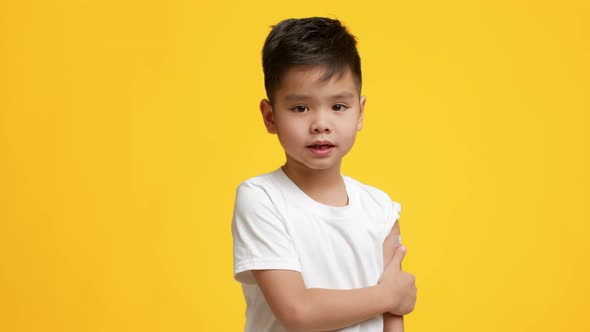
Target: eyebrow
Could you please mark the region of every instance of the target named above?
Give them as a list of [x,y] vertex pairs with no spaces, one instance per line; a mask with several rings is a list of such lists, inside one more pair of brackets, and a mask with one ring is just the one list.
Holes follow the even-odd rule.
[[354,94],[350,92],[342,92],[342,93],[332,96],[333,99],[349,99],[354,97]]
[[[287,95],[283,98],[287,101],[295,101],[311,99],[311,97],[305,95],[289,94]],[[350,92],[343,92],[329,97],[332,99],[349,99],[354,97],[354,94]]]
[[309,97],[303,95],[289,94],[290,95],[286,95],[284,99],[287,101],[294,101],[305,100],[309,98]]

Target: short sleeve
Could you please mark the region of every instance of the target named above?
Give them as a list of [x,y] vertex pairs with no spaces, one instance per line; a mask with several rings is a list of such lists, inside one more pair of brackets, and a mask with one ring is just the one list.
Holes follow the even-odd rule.
[[401,211],[401,204],[397,202],[392,200],[387,195],[387,204],[385,208],[386,213],[385,214],[386,218],[382,235],[384,240],[388,236],[396,223],[399,220]]
[[250,270],[276,269],[301,271],[301,269],[293,243],[287,229],[284,218],[272,201],[268,189],[258,184],[243,182],[237,189],[232,225],[234,264],[234,278],[241,283],[251,284],[255,283]]
[[399,220],[401,211],[401,204],[397,202],[393,201],[391,201],[392,206],[393,210],[393,215],[392,219],[394,220],[394,224]]

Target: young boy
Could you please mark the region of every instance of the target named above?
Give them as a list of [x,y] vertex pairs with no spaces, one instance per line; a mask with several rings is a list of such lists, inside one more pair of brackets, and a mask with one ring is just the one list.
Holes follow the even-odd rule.
[[414,277],[400,269],[405,249],[399,242],[399,204],[391,201],[386,193],[340,174],[342,159],[352,147],[357,133],[362,128],[365,97],[361,95],[362,76],[355,38],[337,20],[317,18],[287,19],[272,28],[263,48],[263,65],[267,97],[259,105],[267,132],[277,135],[286,155],[286,163],[274,172],[258,176],[241,183],[238,187],[232,224],[235,279],[241,282],[247,306],[245,331],[324,331],[341,329],[345,331],[403,331],[403,316],[414,309],[416,294]]

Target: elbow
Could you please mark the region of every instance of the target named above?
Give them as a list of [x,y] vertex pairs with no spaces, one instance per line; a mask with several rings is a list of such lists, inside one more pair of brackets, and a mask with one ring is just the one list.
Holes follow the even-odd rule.
[[285,329],[289,332],[296,332],[313,331],[310,326],[309,314],[307,309],[305,305],[299,305],[295,303],[291,303],[276,311],[276,317],[281,323]]

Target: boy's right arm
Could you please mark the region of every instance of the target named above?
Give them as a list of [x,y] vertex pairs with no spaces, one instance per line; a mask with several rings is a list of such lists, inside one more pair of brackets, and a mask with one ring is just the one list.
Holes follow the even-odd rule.
[[306,288],[300,272],[285,270],[251,270],[252,274],[256,280],[275,316],[290,331],[323,331],[339,329],[367,320],[387,312],[391,312],[398,315],[404,315],[410,313],[413,309],[416,293],[413,276],[400,270],[401,262],[405,254],[405,248],[399,247],[391,261],[384,271],[378,284],[370,287],[357,289],[345,290]]

